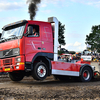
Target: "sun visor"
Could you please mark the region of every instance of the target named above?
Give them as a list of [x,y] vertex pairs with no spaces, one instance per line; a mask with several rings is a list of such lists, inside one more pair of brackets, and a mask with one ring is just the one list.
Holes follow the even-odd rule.
[[21,25],[22,23],[22,25],[27,23],[29,21],[25,20],[20,20],[22,21],[15,22],[4,26],[2,29],[5,30],[9,28],[13,27],[17,25]]

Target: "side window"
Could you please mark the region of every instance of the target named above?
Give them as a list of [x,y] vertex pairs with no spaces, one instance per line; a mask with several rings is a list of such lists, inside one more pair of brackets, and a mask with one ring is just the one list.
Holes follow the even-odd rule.
[[37,25],[28,25],[33,27],[33,30],[32,35],[28,35],[28,37],[39,37],[40,35],[39,30],[39,26]]

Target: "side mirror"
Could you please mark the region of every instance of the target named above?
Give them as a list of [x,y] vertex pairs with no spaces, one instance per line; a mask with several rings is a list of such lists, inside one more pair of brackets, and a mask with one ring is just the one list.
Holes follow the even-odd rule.
[[28,35],[32,35],[33,31],[33,27],[32,26],[28,26]]
[[2,35],[0,32],[0,37],[1,39],[1,35]]
[[28,28],[26,34],[24,36],[32,35],[33,31],[33,27],[32,26],[28,26]]

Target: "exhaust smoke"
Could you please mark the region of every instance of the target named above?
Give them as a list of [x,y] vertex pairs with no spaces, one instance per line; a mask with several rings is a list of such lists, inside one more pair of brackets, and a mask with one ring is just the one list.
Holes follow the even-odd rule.
[[29,3],[28,11],[29,10],[28,12],[30,13],[30,20],[33,20],[36,14],[37,9],[38,11],[37,4],[38,4],[42,1],[40,0],[27,0],[27,3]]

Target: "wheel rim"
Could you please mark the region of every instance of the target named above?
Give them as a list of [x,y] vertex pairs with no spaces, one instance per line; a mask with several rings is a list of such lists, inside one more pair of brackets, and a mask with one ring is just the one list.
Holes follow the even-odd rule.
[[42,65],[40,65],[37,70],[37,72],[40,78],[41,77],[45,77],[46,73],[46,68]]
[[83,75],[84,80],[88,80],[90,78],[90,74],[88,70],[84,70]]

